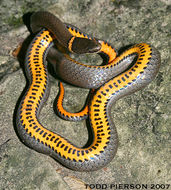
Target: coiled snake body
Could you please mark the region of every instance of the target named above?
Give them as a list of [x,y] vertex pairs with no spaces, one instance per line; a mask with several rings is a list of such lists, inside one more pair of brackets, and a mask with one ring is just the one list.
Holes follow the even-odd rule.
[[[67,27],[59,21],[59,32],[57,37],[52,28],[54,20],[50,26],[44,26],[48,29],[42,29],[35,37],[28,48],[25,63],[26,72],[29,83],[28,89],[22,99],[18,108],[16,123],[17,123],[17,131],[22,141],[28,146],[39,152],[49,155],[67,167],[74,170],[81,171],[92,171],[102,168],[112,160],[117,150],[118,142],[118,138],[116,129],[110,115],[111,106],[120,98],[139,90],[149,84],[156,75],[159,69],[160,57],[158,51],[153,47],[147,44],[143,43],[135,45],[116,58],[115,52],[110,45],[100,40],[90,38],[86,35],[82,36],[83,34],[70,26]],[[108,64],[103,66],[87,66],[80,63],[74,62],[70,59],[65,58],[63,63],[59,67],[65,80],[76,85],[87,88],[97,88],[91,100],[89,107],[89,117],[90,123],[93,133],[93,140],[91,146],[84,148],[80,148],[74,145],[63,137],[45,128],[39,121],[39,115],[41,108],[48,97],[49,81],[46,64],[46,60],[49,49],[52,47],[55,37],[65,47],[74,52],[79,53],[94,52],[107,54],[108,58]],[[32,25],[39,23],[40,18],[44,19],[43,23],[44,25],[49,18],[54,16],[46,12],[37,12],[32,16],[32,20],[36,20]],[[134,64],[130,65],[135,56],[137,58]],[[112,75],[110,71],[114,73]]]

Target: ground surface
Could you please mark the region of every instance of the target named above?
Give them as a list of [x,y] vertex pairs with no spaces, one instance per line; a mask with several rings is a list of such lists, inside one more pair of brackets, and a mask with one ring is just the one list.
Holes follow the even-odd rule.
[[[149,184],[167,184],[171,183],[170,164],[170,135],[171,131],[170,102],[170,67],[171,61],[170,57],[171,51],[171,2],[168,0],[104,0],[87,0],[83,1],[73,0],[58,1],[53,0],[45,1],[20,1],[0,0],[0,7],[1,16],[0,25],[0,38],[1,42],[0,57],[0,189],[5,190],[54,190],[85,189],[83,182],[87,184],[103,184],[107,184],[109,190],[110,184]],[[83,173],[71,171],[65,168],[51,158],[47,156],[40,154],[28,148],[20,142],[14,130],[13,119],[13,115],[16,103],[26,83],[21,67],[17,59],[12,56],[12,52],[20,42],[30,34],[23,23],[21,18],[27,11],[47,10],[53,13],[64,21],[76,25],[84,31],[99,38],[107,40],[118,50],[128,45],[143,42],[148,42],[157,48],[161,54],[161,68],[156,78],[149,86],[142,90],[117,102],[117,103],[112,109],[112,116],[117,128],[120,142],[118,151],[116,156],[107,167],[95,172]],[[40,120],[47,128],[57,132],[70,140],[77,145],[84,145],[88,137],[87,130],[84,122],[74,123],[64,121],[55,115],[53,109],[53,102],[58,90],[58,81],[50,75],[51,87],[51,91],[50,96],[41,113]],[[79,110],[84,103],[88,90],[76,88],[65,84],[66,90],[65,106],[70,110],[75,111]],[[81,58],[83,63],[91,62],[91,56]]]

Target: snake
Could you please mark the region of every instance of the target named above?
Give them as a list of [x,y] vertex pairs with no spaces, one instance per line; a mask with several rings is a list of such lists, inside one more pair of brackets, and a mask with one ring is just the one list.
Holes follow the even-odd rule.
[[[116,154],[118,146],[118,136],[117,131],[111,116],[111,107],[119,99],[141,89],[150,83],[155,77],[158,72],[160,64],[160,55],[156,48],[146,43],[142,43],[136,44],[118,56],[111,46],[102,40],[90,37],[69,25],[65,24],[52,14],[45,11],[41,11],[34,13],[31,17],[31,27],[35,35],[27,50],[24,64],[25,68],[28,85],[25,93],[22,97],[17,109],[16,120],[16,131],[21,141],[27,146],[38,152],[48,155],[56,160],[64,166],[72,170],[86,172],[98,170],[109,164]],[[39,120],[39,115],[41,110],[49,95],[49,78],[47,68],[47,60],[48,54],[56,43],[56,40],[65,48],[71,52],[80,54],[89,53],[93,53],[106,54],[108,60],[106,65],[98,66],[92,66],[83,64],[73,60],[68,55],[63,55],[58,67],[64,80],[74,85],[86,88],[93,88],[95,89],[88,106],[88,112],[89,124],[93,134],[92,141],[90,145],[82,147],[77,146],[62,136],[44,127]]]

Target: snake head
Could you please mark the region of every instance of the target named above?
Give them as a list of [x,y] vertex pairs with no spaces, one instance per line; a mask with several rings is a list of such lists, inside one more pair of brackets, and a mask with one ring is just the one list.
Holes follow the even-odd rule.
[[101,48],[101,44],[97,41],[94,39],[89,39],[85,38],[75,37],[72,43],[72,48],[71,48],[73,52],[78,54],[89,53],[97,53],[99,52]]

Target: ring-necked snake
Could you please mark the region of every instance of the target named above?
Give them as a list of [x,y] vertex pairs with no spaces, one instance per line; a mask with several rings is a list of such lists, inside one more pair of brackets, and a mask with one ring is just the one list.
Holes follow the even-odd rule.
[[[113,48],[107,43],[101,40],[89,37],[70,25],[65,25],[58,19],[48,12],[36,12],[31,17],[31,25],[33,32],[37,31],[40,27],[46,28],[41,30],[35,37],[28,48],[25,61],[26,74],[29,81],[29,85],[19,105],[17,113],[17,132],[22,141],[28,146],[41,153],[47,154],[56,159],[65,166],[71,169],[79,171],[92,171],[103,167],[112,160],[117,150],[118,142],[118,138],[116,129],[110,115],[112,105],[120,98],[141,89],[151,82],[158,72],[160,61],[160,56],[157,50],[153,47],[147,44],[143,43],[135,45],[117,57]],[[63,79],[72,84],[87,88],[96,88],[89,105],[89,117],[90,123],[93,133],[93,143],[88,147],[79,148],[61,136],[45,128],[39,121],[39,115],[41,108],[48,97],[49,81],[46,64],[46,60],[48,52],[54,43],[55,39],[63,46],[72,52],[81,53],[94,53],[105,54],[108,58],[108,64],[103,66],[87,66],[72,60],[66,54],[57,67],[61,73],[60,75]],[[136,57],[136,60],[132,60]]]

